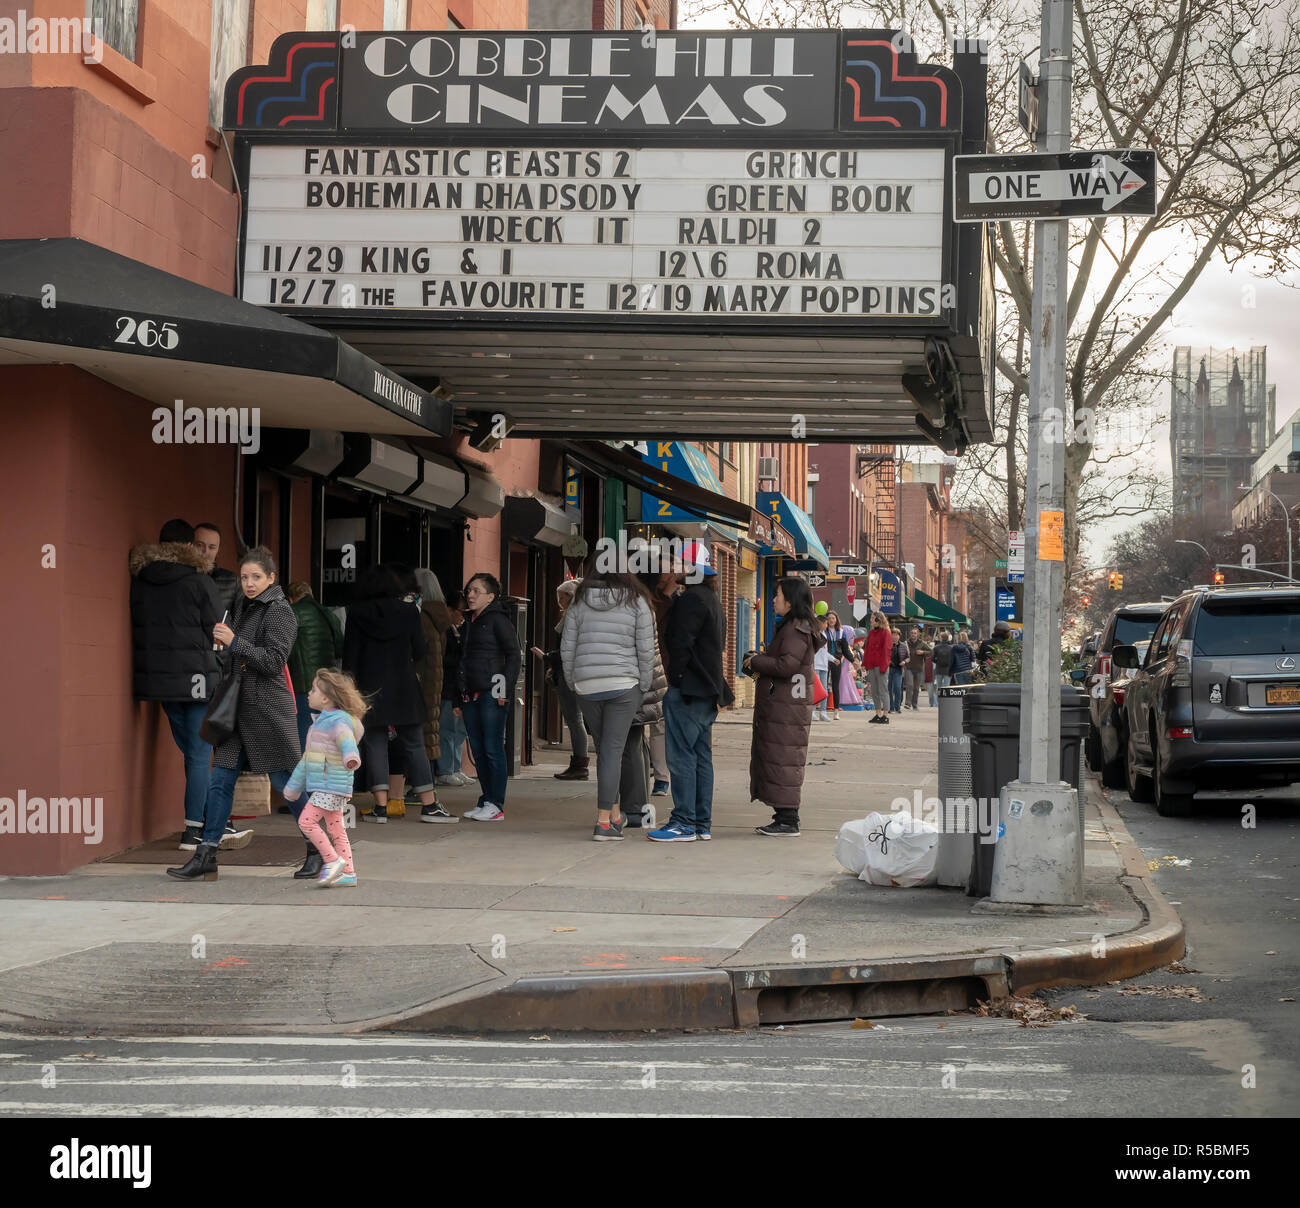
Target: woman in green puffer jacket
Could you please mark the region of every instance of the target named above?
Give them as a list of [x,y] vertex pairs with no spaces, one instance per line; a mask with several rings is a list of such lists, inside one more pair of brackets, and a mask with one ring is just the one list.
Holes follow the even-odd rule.
[[289,656],[288,665],[294,690],[300,741],[305,748],[306,738],[313,720],[307,698],[316,673],[321,667],[336,668],[342,655],[343,639],[342,629],[335,615],[315,600],[309,584],[304,581],[296,581],[288,586],[286,594],[298,625],[297,638]]

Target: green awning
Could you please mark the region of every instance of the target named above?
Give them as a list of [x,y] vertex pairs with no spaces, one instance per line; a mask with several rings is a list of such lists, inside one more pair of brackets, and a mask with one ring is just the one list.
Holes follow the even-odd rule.
[[944,622],[949,622],[960,628],[970,628],[972,623],[970,619],[957,610],[924,592],[917,590],[915,594],[917,603],[923,608],[925,616],[929,619]]
[[904,618],[914,618],[919,619],[924,617],[924,610],[909,596],[903,596],[904,612]]

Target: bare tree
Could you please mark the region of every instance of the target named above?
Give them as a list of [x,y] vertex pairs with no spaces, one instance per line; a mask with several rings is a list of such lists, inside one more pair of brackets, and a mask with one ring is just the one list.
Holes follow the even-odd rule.
[[[1300,6],[1289,0],[1076,0],[1071,142],[1080,148],[1154,147],[1159,165],[1159,199],[1155,217],[1072,222],[1067,376],[1072,415],[1063,417],[1067,446],[1065,493],[1068,574],[1077,561],[1081,532],[1102,519],[1144,511],[1155,504],[1161,487],[1153,472],[1132,469],[1144,443],[1130,430],[1128,448],[1096,440],[1099,427],[1117,432],[1166,385],[1158,359],[1161,333],[1210,262],[1256,264],[1277,277],[1300,266]],[[688,9],[743,28],[882,26],[907,30],[924,58],[942,62],[952,54],[948,38],[989,39],[989,150],[1032,150],[1016,119],[1017,59],[1038,43],[1038,6],[1013,0],[836,2],[824,0],[702,0]],[[1031,265],[1022,227],[1003,221],[994,228],[1000,299],[1010,311],[1011,337],[999,341],[998,371],[1011,390],[997,400],[1000,458],[976,451],[960,486],[987,504],[992,485],[971,480],[996,471],[1009,525],[1019,508],[1026,381],[1023,357],[1006,355],[1029,326],[1032,294]],[[1104,480],[1122,462],[1126,469],[1118,485]]]

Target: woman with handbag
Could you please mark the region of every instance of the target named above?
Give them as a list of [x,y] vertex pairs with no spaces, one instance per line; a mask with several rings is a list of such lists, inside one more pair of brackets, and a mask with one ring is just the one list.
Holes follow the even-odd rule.
[[[182,867],[166,869],[168,876],[184,880],[217,880],[217,850],[231,813],[234,788],[241,770],[268,774],[272,788],[282,792],[302,754],[287,663],[297,635],[297,621],[276,579],[276,566],[270,551],[258,546],[244,554],[238,570],[241,587],[230,624],[218,623],[213,629],[213,640],[230,653],[230,670],[216,690],[201,733],[215,748],[206,804],[202,839],[191,860]],[[293,876],[300,879],[315,877],[321,870],[321,859],[314,846],[307,842],[307,861]],[[294,807],[295,820],[302,809]]]
[[814,658],[824,639],[816,630],[811,593],[806,580],[791,577],[778,580],[772,606],[781,620],[766,652],[747,654],[742,670],[757,675],[750,764],[750,796],[773,808],[774,818],[768,826],[755,828],[758,834],[770,837],[795,837],[800,834],[799,812],[814,698]]

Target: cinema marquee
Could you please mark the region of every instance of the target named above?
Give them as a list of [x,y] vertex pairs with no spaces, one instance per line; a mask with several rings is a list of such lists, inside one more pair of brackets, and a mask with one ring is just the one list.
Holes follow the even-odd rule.
[[952,156],[984,150],[984,70],[976,54],[957,54],[954,68],[919,63],[904,35],[879,30],[668,34],[541,32],[287,34],[276,40],[269,65],[241,69],[227,84],[226,111],[245,203],[241,231],[241,297],[336,331],[403,379],[440,385],[463,415],[504,414],[518,435],[789,439],[794,415],[803,417],[808,439],[932,441],[951,451],[991,437],[987,384],[992,333],[991,265],[985,231],[952,223]]

